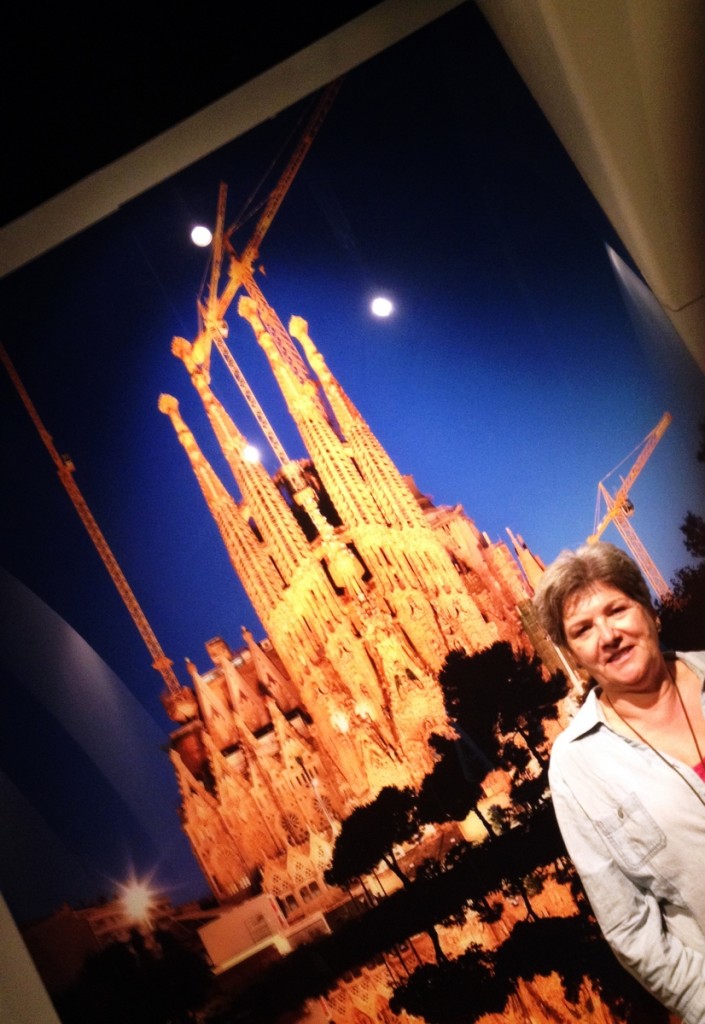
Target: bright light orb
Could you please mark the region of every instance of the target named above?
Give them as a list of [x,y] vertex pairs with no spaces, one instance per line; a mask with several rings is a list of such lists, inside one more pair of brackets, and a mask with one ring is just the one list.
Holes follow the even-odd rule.
[[373,315],[380,318],[388,318],[394,311],[394,306],[389,298],[382,296],[376,296],[371,303],[370,308]]
[[256,447],[248,443],[243,450],[242,456],[244,460],[252,464],[257,464],[260,460],[260,452]]
[[206,247],[211,244],[212,238],[212,233],[207,227],[200,225],[193,228],[191,234],[191,239],[194,244],[200,247]]

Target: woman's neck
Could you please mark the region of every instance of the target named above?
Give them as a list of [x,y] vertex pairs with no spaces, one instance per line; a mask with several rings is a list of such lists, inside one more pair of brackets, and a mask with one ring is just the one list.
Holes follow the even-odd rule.
[[637,701],[630,695],[615,695],[603,690],[598,695],[606,723],[615,731],[629,738],[637,738],[661,754],[668,754],[691,766],[702,763],[705,749],[705,719],[702,712],[701,701],[702,683],[684,664],[674,661],[666,663],[666,675],[659,686],[640,694]]
[[676,663],[662,658],[649,679],[638,689],[633,687],[627,688],[598,685],[598,698],[603,706],[608,706],[624,717],[637,719],[647,716],[651,721],[656,717],[667,717],[672,713],[677,697],[675,686]]

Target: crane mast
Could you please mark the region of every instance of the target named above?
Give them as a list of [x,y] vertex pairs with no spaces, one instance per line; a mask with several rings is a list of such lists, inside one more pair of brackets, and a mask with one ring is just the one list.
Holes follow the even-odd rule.
[[601,497],[604,502],[607,511],[587,539],[587,543],[592,544],[598,541],[608,526],[613,523],[627,545],[647,581],[660,601],[664,601],[671,593],[670,589],[629,522],[628,517],[633,513],[633,507],[628,497],[629,491],[659,442],[672,420],[670,413],[665,412],[656,426],[647,436],[642,443],[640,453],[615,495],[611,495],[602,480],[598,485],[598,509]]
[[259,253],[260,245],[307,154],[321,125],[341,87],[342,78],[337,78],[323,92],[291,157],[277,184],[270,194],[262,214],[242,254],[242,262],[246,268],[251,268]]
[[623,512],[615,511],[612,498],[601,482],[599,487],[608,509],[614,513],[611,519],[630,550],[646,579],[661,602],[665,600],[671,593],[670,589],[629,522],[627,515]]
[[[227,345],[228,327],[224,317],[241,286],[255,299],[266,327],[271,334],[283,359],[287,361],[298,379],[303,382],[306,378],[306,370],[278,318],[271,309],[254,280],[253,267],[264,238],[318,132],[321,125],[341,87],[342,77],[335,80],[324,90],[311,115],[292,155],[272,192],[248,242],[239,257],[230,240],[233,229],[225,229],[227,187],[220,183],[215,229],[213,235],[211,271],[206,302],[198,304],[201,328],[192,345],[191,354],[195,363],[208,369],[212,345],[216,348],[249,407],[280,464],[292,472],[294,467],[248,383]],[[229,259],[227,283],[219,297],[218,286],[226,253]]]
[[[208,364],[211,346],[215,342],[222,356],[227,329],[224,318],[239,289],[251,278],[253,265],[259,254],[261,244],[311,146],[322,123],[341,87],[342,77],[333,81],[323,92],[311,115],[295,149],[277,183],[268,198],[263,211],[242,254],[238,257],[230,241],[233,228],[224,230],[226,188],[220,185],[216,228],[213,241],[213,259],[207,303],[200,308],[202,326],[192,348],[192,356],[199,365]],[[216,292],[226,249],[229,254],[228,280],[220,296]]]
[[[253,266],[263,239],[343,82],[341,78],[331,83],[323,92],[277,184],[270,194],[253,233],[241,256],[237,256],[230,241],[231,229],[225,230],[226,187],[221,185],[219,196],[207,300],[199,305],[201,328],[192,346],[193,359],[208,368],[211,346],[215,344],[280,462],[286,466],[290,461],[226,344],[228,328],[224,318],[238,290],[243,286],[261,300],[265,316],[276,339],[283,329],[274,316],[267,316],[268,309],[253,279]],[[71,460],[58,452],[4,347],[0,343],[0,357],[45,446],[57,468],[59,477],[135,624],[152,658],[152,665],[161,675],[166,687],[165,706],[174,719],[191,717],[193,700],[190,690],[181,686],[172,668],[173,663],[164,653],[132,590],[73,477],[75,468]],[[226,253],[229,258],[227,283],[219,297],[218,288]],[[280,338],[279,343],[289,361],[293,359],[292,346]],[[304,373],[302,366],[295,366],[298,375]]]
[[59,477],[113,581],[145,644],[152,659],[152,665],[160,673],[171,698],[181,695],[182,688],[172,668],[173,663],[164,653],[120,567],[73,477],[75,467],[70,458],[58,452],[4,347],[0,343],[0,357],[40,437],[56,466]]

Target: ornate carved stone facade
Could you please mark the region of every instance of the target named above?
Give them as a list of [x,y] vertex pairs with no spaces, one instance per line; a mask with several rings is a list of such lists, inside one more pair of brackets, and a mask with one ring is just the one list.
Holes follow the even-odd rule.
[[449,650],[460,647],[472,652],[499,640],[525,644],[520,608],[531,593],[524,562],[532,556],[524,548],[514,556],[506,544],[490,542],[459,507],[435,507],[399,472],[326,364],[301,318],[293,318],[287,332],[255,289],[237,307],[264,352],[308,456],[295,462],[284,457],[274,477],[250,457],[248,443],[211,388],[208,359],[185,339],[175,339],[172,347],[191,379],[236,484],[236,494],[217,477],[171,396],[162,395],[159,408],[170,417],[230,558],[267,635],[260,644],[245,630],[243,647],[235,652],[220,638],[206,644],[213,668],[202,674],[189,665],[193,691],[165,697],[165,705],[179,726],[171,738],[171,756],[181,791],[183,825],[215,896],[223,900],[245,893],[258,879],[290,915],[326,904],[322,874],[329,860],[337,822],[388,785],[414,787],[433,766],[428,736],[448,729],[437,675]]

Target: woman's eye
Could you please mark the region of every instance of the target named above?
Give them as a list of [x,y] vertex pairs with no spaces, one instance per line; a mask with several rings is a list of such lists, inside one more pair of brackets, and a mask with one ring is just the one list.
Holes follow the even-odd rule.
[[585,624],[574,628],[571,632],[572,638],[578,638],[586,633],[589,627]]

